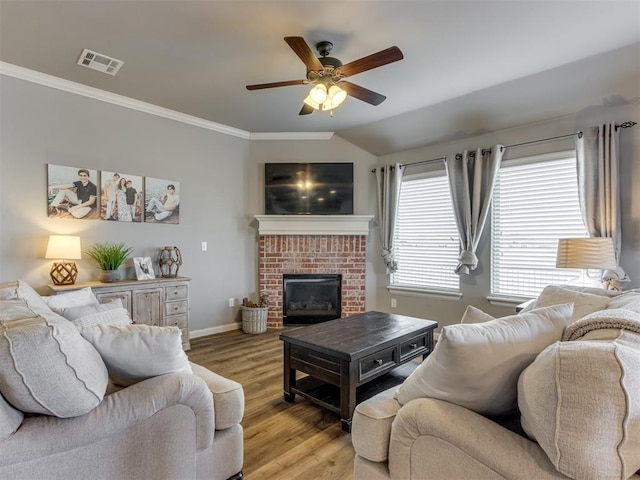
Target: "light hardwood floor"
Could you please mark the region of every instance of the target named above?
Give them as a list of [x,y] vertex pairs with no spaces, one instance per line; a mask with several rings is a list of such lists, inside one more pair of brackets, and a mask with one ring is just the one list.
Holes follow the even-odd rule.
[[283,365],[282,342],[277,338],[281,330],[270,330],[266,333],[255,335],[245,334],[240,330],[190,340],[192,348],[187,352],[190,360],[243,385],[245,396],[245,414],[242,423],[244,430],[244,473],[247,480],[293,479],[298,480],[323,480],[327,479],[352,480],[354,450],[351,444],[351,436],[340,428],[339,416],[297,396],[294,405],[283,401]]

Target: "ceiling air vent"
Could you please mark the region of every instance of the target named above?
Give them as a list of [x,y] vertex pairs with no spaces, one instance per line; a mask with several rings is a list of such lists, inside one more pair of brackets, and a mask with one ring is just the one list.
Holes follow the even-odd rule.
[[84,49],[77,63],[79,65],[95,70],[115,76],[123,64],[124,62],[90,50]]

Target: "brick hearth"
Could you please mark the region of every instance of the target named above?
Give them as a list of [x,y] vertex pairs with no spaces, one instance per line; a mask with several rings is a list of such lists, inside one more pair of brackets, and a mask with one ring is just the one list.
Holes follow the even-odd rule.
[[283,281],[283,274],[342,274],[342,295],[341,312],[343,317],[364,312],[365,304],[366,235],[260,235],[259,246],[259,294],[268,294],[270,303],[267,322],[269,327],[283,327],[282,311]]

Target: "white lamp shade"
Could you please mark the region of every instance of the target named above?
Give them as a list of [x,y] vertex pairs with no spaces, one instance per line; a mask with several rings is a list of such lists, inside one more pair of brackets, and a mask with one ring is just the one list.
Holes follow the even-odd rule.
[[314,102],[318,104],[321,104],[325,102],[327,98],[327,90],[326,86],[322,84],[318,84],[310,90],[309,95]]
[[70,260],[81,259],[81,245],[79,236],[50,235],[45,257],[48,259],[68,259]]
[[328,95],[328,99],[332,109],[340,105],[346,98],[347,92],[336,85],[332,85],[329,89]]
[[571,238],[559,239],[558,244],[556,262],[556,268],[595,269],[614,269],[617,265],[612,238],[600,237],[593,237],[591,238]]

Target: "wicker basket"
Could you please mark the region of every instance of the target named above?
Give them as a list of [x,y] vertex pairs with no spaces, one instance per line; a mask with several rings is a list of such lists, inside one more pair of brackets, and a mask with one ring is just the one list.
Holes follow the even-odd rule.
[[267,332],[267,319],[268,307],[262,307],[252,308],[248,307],[242,307],[242,329],[244,333],[253,334],[259,334]]

